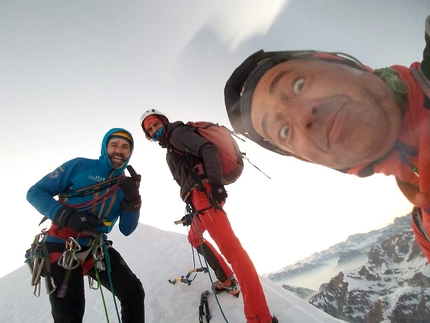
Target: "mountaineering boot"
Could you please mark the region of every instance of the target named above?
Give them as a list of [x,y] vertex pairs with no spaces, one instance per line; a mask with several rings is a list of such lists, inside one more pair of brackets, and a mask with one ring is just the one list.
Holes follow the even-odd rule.
[[238,282],[233,275],[230,278],[223,282],[218,281],[214,282],[213,286],[216,293],[227,292],[232,295],[238,297],[240,292],[240,286]]

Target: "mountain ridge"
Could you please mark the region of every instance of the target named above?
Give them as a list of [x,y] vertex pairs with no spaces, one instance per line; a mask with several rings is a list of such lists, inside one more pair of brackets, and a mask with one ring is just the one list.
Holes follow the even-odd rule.
[[[430,315],[430,268],[427,260],[416,242],[410,223],[410,215],[394,219],[393,223],[384,228],[350,236],[346,240],[296,263],[285,267],[280,270],[269,273],[267,277],[275,282],[300,276],[306,274],[315,274],[331,261],[336,260],[336,265],[345,267],[327,282],[322,282],[317,290],[309,289],[299,285],[283,284],[284,288],[294,293],[303,299],[309,299],[309,303],[329,314],[344,321],[354,323],[404,322],[413,323],[428,323]],[[354,268],[347,267],[362,255],[366,255],[366,261]]]

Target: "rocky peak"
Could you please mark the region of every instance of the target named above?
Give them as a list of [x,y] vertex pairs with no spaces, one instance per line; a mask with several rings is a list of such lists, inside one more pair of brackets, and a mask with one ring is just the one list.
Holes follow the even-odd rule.
[[[358,267],[345,269],[340,271],[326,283],[322,281],[319,290],[309,299],[309,303],[329,314],[346,322],[367,323],[393,322],[400,323],[430,323],[430,267],[415,240],[410,224],[409,215],[395,219],[394,223],[380,230],[375,230],[369,233],[350,236],[345,242],[340,243],[295,264],[284,268],[280,271],[269,274],[268,278],[274,280],[295,277],[306,272],[311,272],[317,278],[319,268],[323,268],[329,259],[338,259],[338,267],[360,257],[365,259]],[[367,258],[362,257],[367,254]]]
[[398,233],[388,237],[379,243],[375,243],[368,253],[368,263],[358,269],[341,272],[328,283],[321,285],[319,293],[313,295],[309,302],[318,308],[335,317],[349,322],[366,323],[393,322],[424,323],[430,321],[430,292],[429,288],[430,278],[430,271],[425,258],[421,252],[417,253],[417,244],[410,229],[402,233]]

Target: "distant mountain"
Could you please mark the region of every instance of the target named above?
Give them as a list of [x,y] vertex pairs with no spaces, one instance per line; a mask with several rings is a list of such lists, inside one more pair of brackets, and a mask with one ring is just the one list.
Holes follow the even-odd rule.
[[363,264],[367,262],[367,253],[375,243],[379,243],[389,237],[393,235],[410,229],[410,218],[408,214],[407,216],[396,218],[393,223],[379,230],[375,230],[365,233],[356,234],[348,237],[346,241],[338,243],[326,250],[315,253],[309,257],[302,260],[292,265],[287,266],[282,269],[263,275],[273,281],[278,281],[284,279],[292,278],[310,272],[312,272],[326,266],[335,260],[335,266],[340,266],[351,263],[358,259]]
[[[430,323],[430,267],[415,240],[410,224],[410,215],[394,219],[394,223],[382,229],[363,234],[358,234],[351,236],[344,242],[335,245],[324,251],[317,253],[297,263],[266,275],[270,279],[275,282],[286,281],[295,281],[295,285],[282,284],[284,288],[293,292],[303,299],[308,299],[313,289],[300,287],[300,279],[305,282],[304,278],[310,276],[323,279],[326,277],[317,273],[328,266],[332,269],[343,268],[328,281],[322,281],[318,289],[309,299],[309,303],[329,314],[346,322],[361,323],[397,322],[420,323]],[[359,263],[354,268],[350,266]],[[365,256],[365,261],[360,260]]]

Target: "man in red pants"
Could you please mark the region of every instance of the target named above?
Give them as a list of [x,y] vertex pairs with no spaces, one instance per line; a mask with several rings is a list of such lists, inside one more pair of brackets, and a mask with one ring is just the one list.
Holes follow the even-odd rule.
[[[211,244],[202,237],[203,232],[207,230],[223,255],[231,265],[241,285],[242,294],[244,303],[244,311],[247,323],[268,323],[277,322],[276,318],[272,319],[258,275],[250,258],[233,231],[226,214],[222,207],[227,197],[227,193],[222,182],[222,175],[220,159],[216,146],[199,135],[190,127],[179,121],[171,123],[164,114],[152,109],[143,114],[140,121],[143,130],[148,140],[157,141],[162,148],[167,148],[166,159],[170,170],[174,178],[179,185],[181,198],[195,210],[194,215],[190,221],[191,227],[189,238],[190,243],[204,256],[220,281],[214,284],[216,289],[225,289],[232,294],[238,294],[238,286],[231,270]],[[202,169],[204,172],[193,172],[197,168]]]

